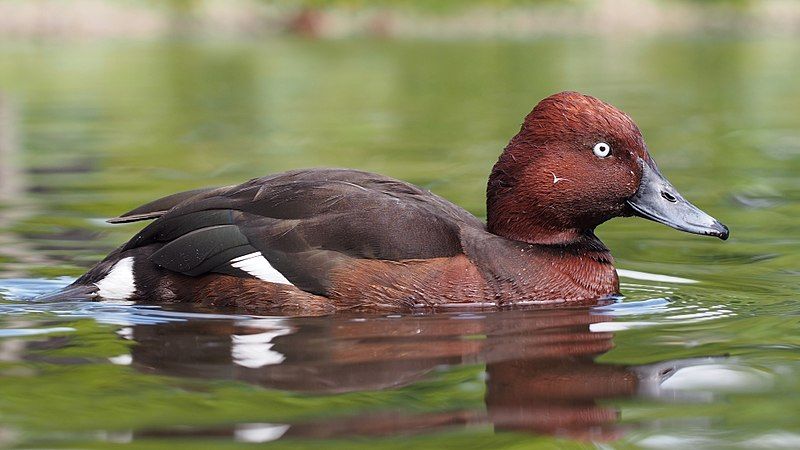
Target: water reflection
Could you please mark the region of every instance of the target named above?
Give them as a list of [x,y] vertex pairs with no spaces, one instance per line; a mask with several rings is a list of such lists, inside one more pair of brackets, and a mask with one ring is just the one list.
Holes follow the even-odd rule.
[[[666,395],[660,385],[680,368],[709,363],[709,358],[665,361],[650,365],[632,366],[600,363],[596,359],[613,347],[613,333],[590,331],[591,325],[610,321],[613,317],[589,308],[564,309],[422,316],[233,319],[229,320],[198,320],[134,326],[122,329],[120,335],[135,342],[129,358],[120,357],[113,361],[146,373],[182,377],[237,380],[272,389],[311,394],[335,394],[406,387],[457,365],[484,365],[484,407],[424,412],[396,410],[283,424],[246,424],[230,430],[192,430],[191,434],[212,435],[227,433],[238,440],[269,440],[284,437],[326,438],[352,436],[383,436],[420,433],[451,426],[492,425],[496,431],[506,430],[596,440],[618,439],[628,426],[619,424],[619,411],[607,400],[641,396],[674,398],[673,392]],[[159,430],[143,434],[162,436],[172,430]]]

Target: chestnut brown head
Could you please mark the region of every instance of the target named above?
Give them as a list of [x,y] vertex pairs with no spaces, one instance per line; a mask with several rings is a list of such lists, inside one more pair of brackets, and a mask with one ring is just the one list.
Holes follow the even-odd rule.
[[593,97],[574,92],[562,92],[542,100],[525,119],[520,131],[510,142],[492,170],[487,191],[488,231],[516,240],[546,244],[566,244],[592,232],[596,226],[616,216],[637,215],[689,232],[727,238],[728,232],[726,227],[685,200],[660,173],[648,151],[639,129],[629,116],[616,108]]

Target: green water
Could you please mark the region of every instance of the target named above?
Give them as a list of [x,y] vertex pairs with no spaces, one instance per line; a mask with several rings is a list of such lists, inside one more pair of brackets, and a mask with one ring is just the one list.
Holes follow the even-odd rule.
[[[212,42],[0,43],[0,87],[5,128],[15,130],[17,148],[0,163],[0,368],[0,446],[30,448],[138,446],[151,448],[250,447],[256,442],[281,448],[422,448],[683,447],[800,448],[800,308],[796,305],[800,258],[800,82],[800,41],[661,38],[636,40],[544,40],[532,42],[314,41]],[[343,166],[379,172],[420,184],[482,216],[486,175],[500,151],[537,100],[565,88],[590,93],[619,106],[635,118],[662,170],[686,197],[731,227],[728,242],[684,234],[640,219],[619,219],[597,230],[622,268],[624,301],[607,307],[433,315],[348,316],[307,319],[239,316],[233,311],[176,310],[116,303],[41,304],[28,301],[33,295],[60,287],[136,231],[137,225],[108,227],[101,221],[161,195],[202,186],[229,184],[276,171],[309,166]]]

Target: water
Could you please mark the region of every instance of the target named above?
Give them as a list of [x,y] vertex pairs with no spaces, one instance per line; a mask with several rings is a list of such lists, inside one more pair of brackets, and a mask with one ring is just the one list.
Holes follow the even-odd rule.
[[[410,448],[642,447],[800,448],[800,340],[797,295],[800,256],[800,84],[800,42],[712,38],[651,38],[632,43],[614,40],[544,40],[529,42],[332,41],[0,43],[0,83],[7,126],[17,131],[17,151],[2,161],[0,233],[0,447],[91,447],[130,442],[155,448],[246,447],[257,441],[281,447]],[[536,100],[566,88],[588,92],[622,107],[637,120],[661,169],[686,197],[731,227],[729,242],[688,235],[639,219],[620,219],[597,230],[618,260],[625,298],[615,304],[593,307],[415,315],[347,315],[317,318],[243,316],[234,311],[132,305],[128,303],[36,303],[29,298],[62,286],[136,231],[139,225],[107,226],[102,221],[158,196],[200,186],[230,184],[275,171],[308,166],[344,166],[380,172],[420,184],[482,216],[486,175],[498,154]]]

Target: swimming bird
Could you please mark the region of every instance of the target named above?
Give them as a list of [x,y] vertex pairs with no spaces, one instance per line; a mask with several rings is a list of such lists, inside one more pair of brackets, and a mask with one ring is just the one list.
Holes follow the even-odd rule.
[[486,223],[456,205],[424,189],[390,177],[349,169],[301,169],[253,179],[238,185],[193,190],[164,197],[110,220],[111,224],[153,220],[128,241],[51,299],[76,298],[131,300],[154,302],[195,302],[211,306],[238,307],[248,311],[317,314],[345,310],[408,310],[456,305],[505,306],[538,303],[589,302],[619,294],[619,281],[609,249],[594,235],[596,226],[619,216],[640,216],[686,232],[728,239],[728,228],[684,199],[659,171],[636,124],[628,115],[601,100],[575,92],[563,92],[545,98],[535,106],[495,163],[488,180]]

